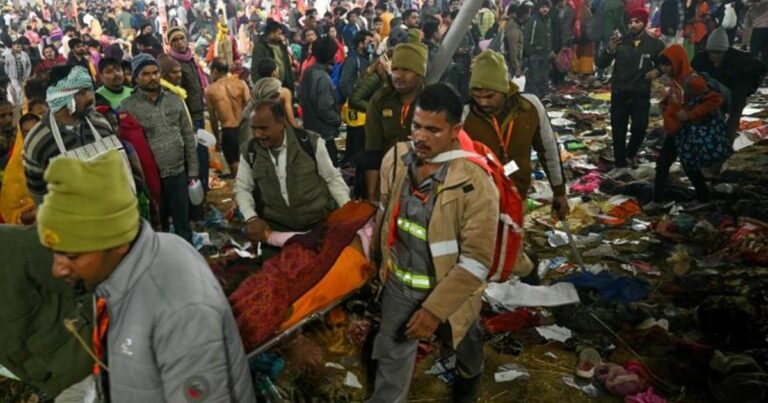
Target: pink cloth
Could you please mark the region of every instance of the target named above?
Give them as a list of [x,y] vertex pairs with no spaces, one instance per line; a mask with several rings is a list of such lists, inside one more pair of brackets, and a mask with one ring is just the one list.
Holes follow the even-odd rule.
[[601,183],[602,179],[598,171],[593,171],[578,179],[577,183],[571,186],[571,191],[575,192],[584,193],[591,193],[597,190]]
[[660,396],[655,393],[653,387],[649,387],[645,392],[639,393],[635,395],[625,397],[624,402],[627,403],[667,403],[667,400]]

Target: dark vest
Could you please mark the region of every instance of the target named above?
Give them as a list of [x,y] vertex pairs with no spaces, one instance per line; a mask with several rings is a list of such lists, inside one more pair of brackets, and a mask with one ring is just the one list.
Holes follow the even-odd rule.
[[[287,127],[285,135],[287,148],[286,169],[286,185],[290,206],[286,205],[280,191],[280,185],[269,150],[253,141],[250,149],[253,153],[252,175],[256,186],[255,196],[258,215],[267,221],[272,229],[280,231],[307,231],[338,207],[329,190],[325,181],[320,175],[313,155],[311,155],[299,144],[299,140],[293,128]],[[306,131],[306,137],[312,144],[311,150],[316,150],[319,135]]]

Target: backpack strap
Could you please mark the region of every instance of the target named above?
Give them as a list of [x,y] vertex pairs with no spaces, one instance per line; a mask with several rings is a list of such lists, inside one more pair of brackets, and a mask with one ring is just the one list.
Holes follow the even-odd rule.
[[316,158],[316,148],[313,144],[308,131],[304,129],[300,128],[294,128],[293,131],[298,141],[300,147],[307,155],[311,157],[315,164],[317,163]]

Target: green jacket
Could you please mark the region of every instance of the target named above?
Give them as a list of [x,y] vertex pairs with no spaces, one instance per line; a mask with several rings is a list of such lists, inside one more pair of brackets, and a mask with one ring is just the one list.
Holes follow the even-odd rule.
[[3,268],[0,272],[0,316],[2,324],[0,328],[0,364],[8,369],[25,382],[44,391],[49,397],[54,397],[70,386],[82,380],[91,373],[92,361],[82,346],[64,327],[63,319],[78,317],[79,334],[89,343],[91,339],[93,306],[90,294],[82,296],[83,306],[79,315],[76,309],[76,298],[72,287],[62,281],[54,279],[51,274],[52,253],[40,245],[37,232],[35,227],[0,225],[0,254],[3,258]]
[[[280,182],[269,150],[263,147],[255,139],[250,142],[248,150],[252,155],[252,176],[256,185],[254,197],[257,213],[267,221],[272,229],[280,231],[308,231],[317,223],[324,220],[329,213],[339,207],[332,196],[324,179],[320,176],[314,156],[304,150],[293,128],[286,127],[286,145],[287,149],[286,168],[286,185],[290,205],[287,205],[281,193]],[[312,150],[317,150],[318,134],[306,131]]]
[[550,16],[544,17],[538,14],[534,14],[526,23],[524,27],[524,45],[523,50],[525,56],[541,55],[549,55],[552,51],[552,37],[551,20]]
[[384,153],[400,141],[407,141],[410,135],[412,118],[415,108],[404,105],[394,87],[388,86],[379,89],[368,103],[366,112],[365,139],[365,151],[374,151]]
[[606,41],[617,30],[624,36],[627,32],[627,25],[625,21],[625,12],[624,3],[620,0],[604,0],[600,7],[600,12],[595,18],[601,18],[603,22],[603,37]]

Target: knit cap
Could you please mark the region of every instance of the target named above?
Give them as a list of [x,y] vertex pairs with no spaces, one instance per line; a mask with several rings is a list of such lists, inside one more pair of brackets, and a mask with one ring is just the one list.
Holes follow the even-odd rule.
[[147,66],[152,65],[159,66],[157,61],[152,55],[144,53],[139,53],[138,55],[134,56],[131,62],[132,70],[133,77],[136,78],[140,74],[142,69]]
[[140,221],[137,200],[131,188],[123,157],[117,150],[112,150],[92,160],[85,161],[63,156],[53,159],[43,177],[48,184],[48,191],[37,215],[37,229],[41,244],[55,251],[77,253],[83,252],[102,251],[129,243],[136,237],[140,226]]
[[713,30],[710,34],[706,44],[706,51],[724,52],[730,48],[730,45],[726,31],[722,27],[718,27],[717,29]]
[[394,52],[391,65],[392,69],[403,69],[411,71],[423,77],[426,75],[427,65],[427,59],[428,51],[426,45],[419,43],[404,43],[396,46]]
[[174,27],[170,27],[167,33],[167,36],[168,42],[172,42],[173,36],[178,33],[182,34],[186,37],[187,36],[186,31],[183,27],[177,26],[172,26]]
[[502,55],[492,50],[485,50],[478,55],[474,60],[471,73],[470,84],[470,89],[486,89],[491,90],[505,94],[509,93],[509,82],[507,66]]
[[178,61],[166,54],[160,54],[157,59],[158,65],[160,72],[161,76],[164,76],[176,67],[180,67],[180,63]]
[[408,43],[421,43],[421,36],[422,36],[421,32],[422,31],[417,28],[411,28],[407,30],[408,34]]

